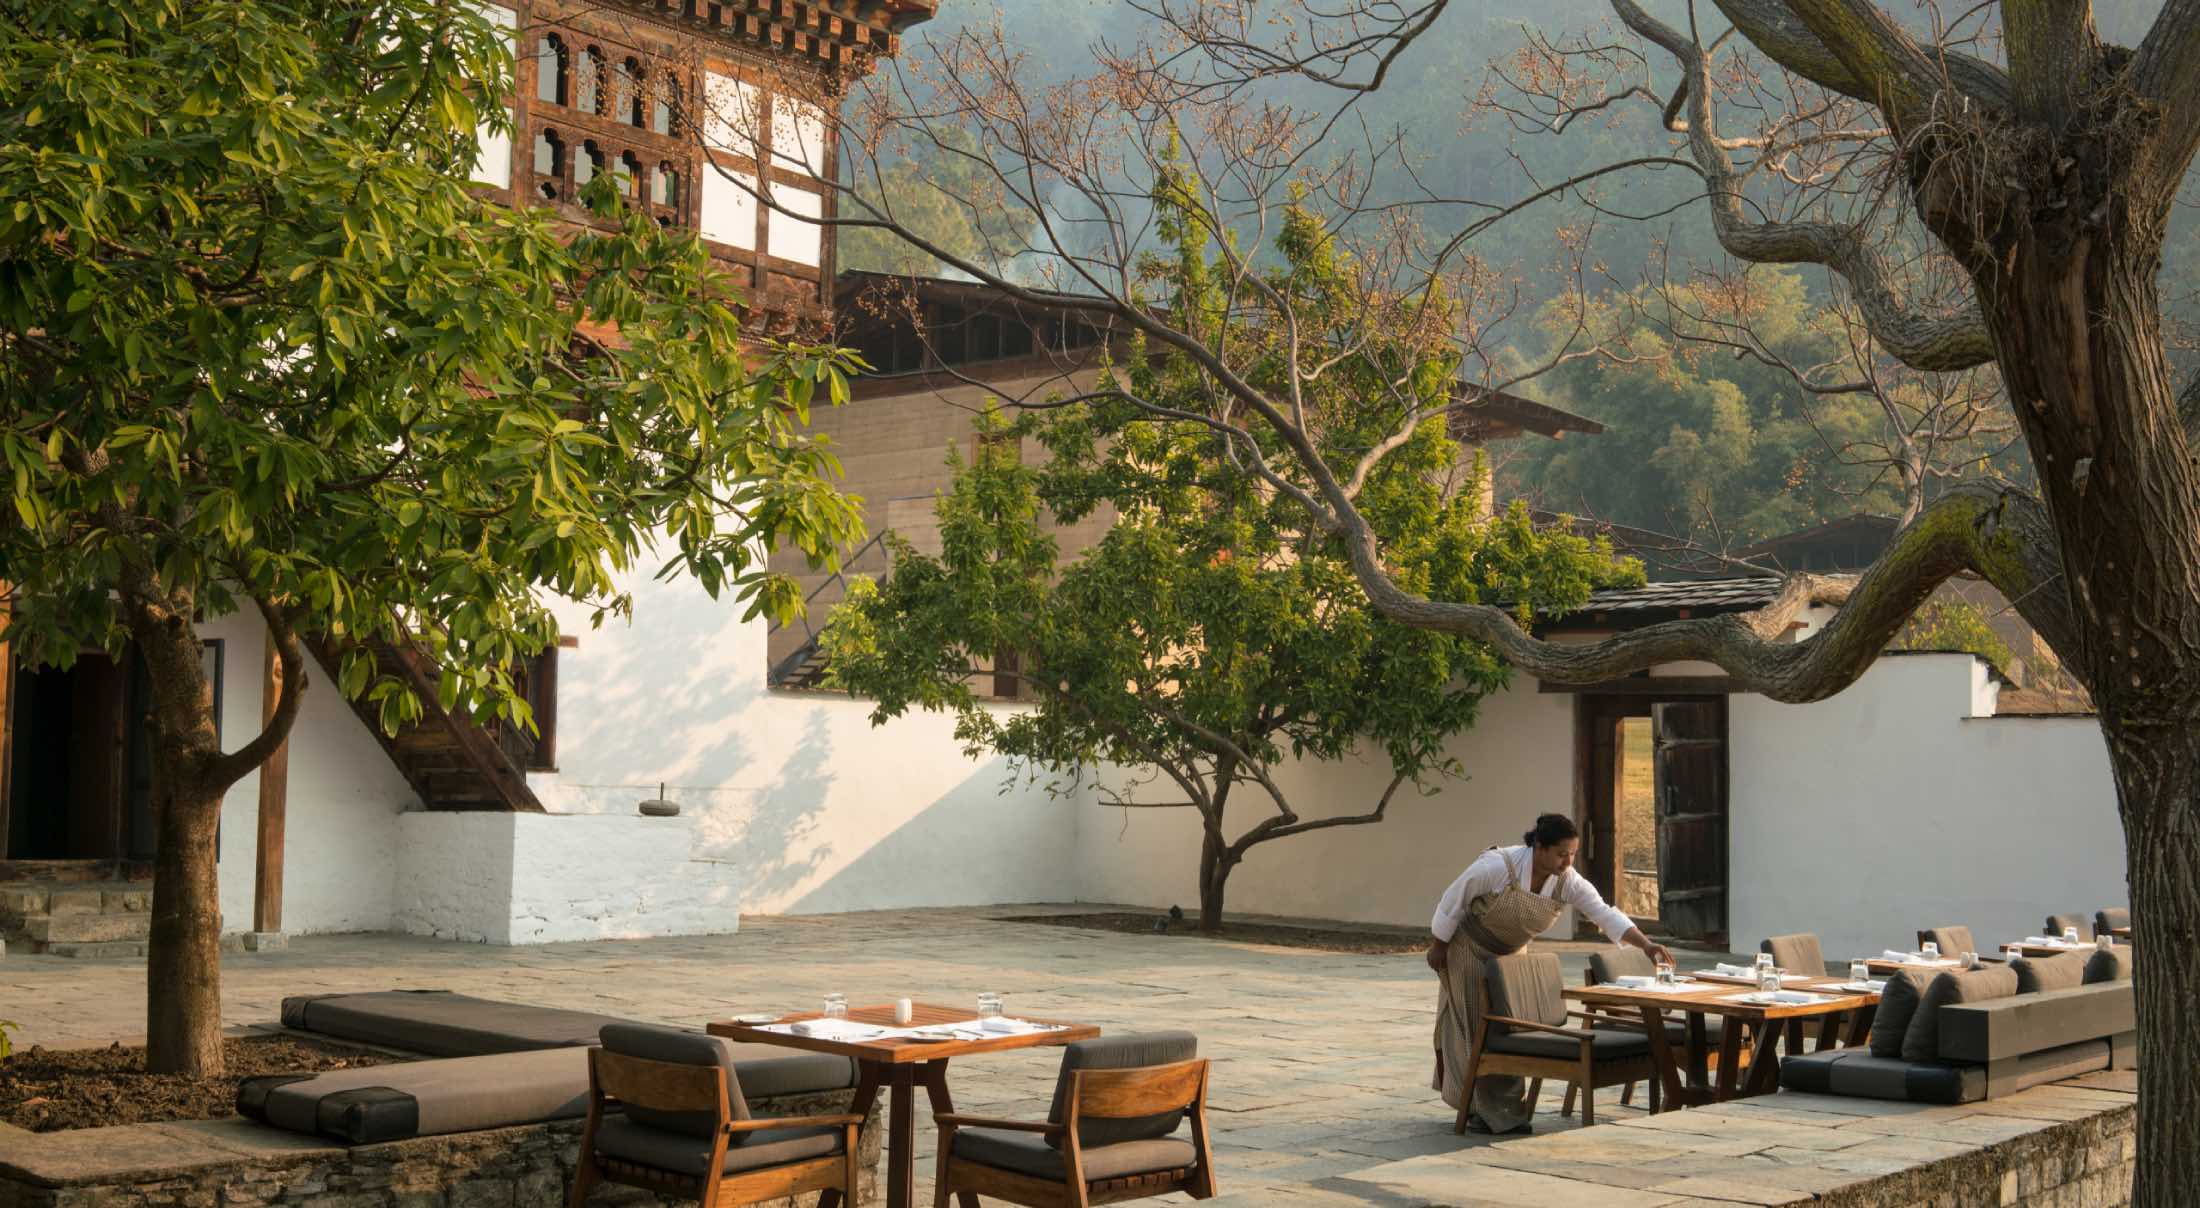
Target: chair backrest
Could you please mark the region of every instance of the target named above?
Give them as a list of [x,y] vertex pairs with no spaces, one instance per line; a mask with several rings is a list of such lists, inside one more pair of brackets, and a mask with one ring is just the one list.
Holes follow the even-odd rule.
[[1080,1142],[1083,1146],[1087,1122],[1109,1121],[1142,1122],[1195,1110],[1205,1099],[1209,1062],[1203,1058],[1163,1065],[1116,1069],[1082,1069],[1071,1072],[1071,1115],[1077,1121]]
[[2094,932],[2090,921],[2077,914],[2052,914],[2046,917],[2046,934],[2051,937],[2059,937],[2068,929],[2076,929],[2081,940],[2090,940],[2094,938]]
[[[713,1137],[722,1120],[746,1120],[750,1117],[728,1042],[718,1037],[649,1024],[619,1023],[602,1027],[599,1066],[650,1073],[650,1078],[626,1084],[643,1097],[635,1098],[604,1085],[602,1092],[625,1103],[627,1118],[636,1125],[697,1137]],[[718,1084],[723,1080],[725,1115],[720,1117],[716,1101],[699,1108],[676,1088]],[[644,1066],[683,1067],[697,1071],[697,1077],[677,1080],[662,1070],[649,1071]],[[731,1143],[738,1144],[754,1134],[736,1132]]]
[[1557,954],[1531,951],[1486,959],[1484,970],[1485,993],[1491,1014],[1552,1026],[1564,1026],[1567,1020],[1562,974]]
[[1920,947],[1927,942],[1935,943],[1943,956],[1955,957],[1967,952],[1978,952],[1971,930],[1966,926],[1949,925],[1920,930],[1917,934]]
[[2110,933],[2119,929],[2128,929],[2130,925],[2130,910],[2126,908],[2105,908],[2096,912],[2095,919],[2095,935]]
[[1761,951],[1772,955],[1775,965],[1789,973],[1813,977],[1826,977],[1826,968],[1819,939],[1814,934],[1799,933],[1770,937],[1761,942]]
[[[1078,1075],[1101,1071],[1138,1071],[1179,1066],[1197,1058],[1197,1037],[1190,1032],[1177,1030],[1107,1037],[1075,1042],[1065,1048],[1048,1120],[1053,1123],[1066,1123],[1079,1086]],[[1182,1121],[1188,1101],[1141,1116],[1097,1115],[1078,1124],[1079,1145],[1090,1148],[1128,1141],[1159,1139],[1174,1133]],[[1059,1147],[1062,1139],[1057,1135],[1046,1138],[1049,1145]]]
[[1649,976],[1654,974],[1655,966],[1650,955],[1631,947],[1612,947],[1591,953],[1585,975],[1585,984],[1593,986],[1614,981],[1623,976]]

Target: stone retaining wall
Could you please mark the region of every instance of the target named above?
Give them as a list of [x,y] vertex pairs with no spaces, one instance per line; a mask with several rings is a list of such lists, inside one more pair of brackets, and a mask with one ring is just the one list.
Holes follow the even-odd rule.
[[[123,1126],[42,1134],[14,1130],[0,1131],[0,1208],[545,1208],[563,1205],[571,1181],[582,1121],[576,1119],[487,1131],[347,1147],[233,1118],[228,1120]],[[760,1115],[828,1114],[846,1111],[854,1094],[845,1092],[751,1102]],[[875,1203],[881,1131],[867,1127],[860,1155],[865,1170],[858,1204]],[[605,1188],[590,1203],[651,1208],[676,1202],[630,1188]],[[772,1202],[772,1208],[795,1208],[791,1198]]]

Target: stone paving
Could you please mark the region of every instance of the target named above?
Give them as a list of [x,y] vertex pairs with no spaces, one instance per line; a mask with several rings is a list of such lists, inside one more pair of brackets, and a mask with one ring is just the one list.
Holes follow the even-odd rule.
[[[1453,1153],[1489,1143],[1450,1133],[1451,1113],[1427,1087],[1436,983],[1417,954],[1364,956],[993,921],[999,916],[1070,908],[995,907],[748,919],[738,935],[510,948],[437,942],[387,935],[295,937],[282,952],[228,955],[223,969],[224,1022],[239,1027],[273,1022],[287,995],[397,988],[435,988],[680,1024],[754,1011],[812,1009],[826,991],[840,991],[858,1004],[903,996],[960,1005],[986,990],[1003,993],[1009,1011],[1096,1023],[1111,1032],[1191,1028],[1213,1061],[1211,1116],[1224,1190],[1254,1203],[1297,1199],[1315,1181],[1404,1159]],[[144,963],[12,956],[0,961],[0,1018],[19,1022],[17,1043],[69,1048],[135,1040],[143,1034]],[[1044,1118],[1059,1057],[1045,1049],[958,1062],[950,1079],[959,1108],[984,1114]],[[1555,944],[1573,981],[1596,944]],[[1558,1115],[1557,1089],[1547,1089],[1539,1131],[1576,1128]],[[1599,1096],[1599,1123],[1642,1115],[1619,1105],[1616,1089]],[[920,1202],[929,1203],[929,1146],[919,1156]]]

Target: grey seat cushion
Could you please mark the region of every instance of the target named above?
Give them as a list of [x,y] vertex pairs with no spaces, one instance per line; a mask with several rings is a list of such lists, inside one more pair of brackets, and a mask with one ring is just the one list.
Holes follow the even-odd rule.
[[1780,1065],[1780,1084],[1786,1089],[1801,1092],[1854,1096],[1936,1104],[1972,1103],[1985,1097],[1987,1079],[1984,1066],[1935,1062],[1912,1062],[1879,1056],[1854,1047],[1788,1056]]
[[1592,1060],[1606,1060],[1648,1055],[1650,1039],[1640,1032],[1609,1029],[1566,1028],[1566,1035],[1516,1030],[1500,1035],[1492,1034],[1486,1039],[1488,1052],[1517,1056],[1547,1057],[1568,1060],[1577,1060],[1581,1048],[1577,1037],[1590,1037]]
[[2080,939],[2089,941],[2095,938],[2091,921],[2079,914],[2055,914],[2046,917],[2046,934],[2052,937],[2061,937],[2067,930],[2075,929]]
[[2127,945],[2118,945],[2111,948],[2097,949],[2086,956],[2082,984],[2092,984],[2130,980],[2133,974],[2133,949]]
[[385,991],[285,998],[281,1016],[286,1027],[444,1058],[591,1045],[604,1025],[623,1021],[605,1015],[481,999],[445,991]]
[[1612,982],[1623,976],[1653,976],[1656,966],[1649,955],[1631,947],[1611,947],[1590,954],[1585,984],[1596,985]]
[[2009,964],[2017,977],[2016,994],[2027,994],[2074,988],[2082,984],[2091,954],[2083,952],[2066,952],[2055,956],[2040,958],[2019,957]]
[[[1483,968],[1490,1012],[1495,1015],[1555,1026],[1565,1025],[1567,1018],[1559,960],[1555,953],[1531,951],[1487,959]],[[1491,1027],[1492,1034],[1504,1030],[1501,1024]]]
[[2017,989],[2017,973],[2007,965],[1943,972],[1928,986],[1904,1035],[1901,1052],[1902,1059],[1913,1062],[1933,1061],[1939,1057],[1939,1021],[1942,1007],[1959,1003],[1976,1003],[2015,996]]
[[[1048,1120],[1057,1124],[1068,1118],[1073,1073],[1080,1070],[1111,1070],[1175,1064],[1197,1058],[1197,1037],[1188,1031],[1174,1030],[1093,1039],[1071,1043],[1064,1049]],[[1081,1119],[1078,1128],[1080,1145],[1088,1148],[1165,1137],[1174,1132],[1186,1115],[1181,1109],[1146,1117],[1119,1119]],[[1060,1146],[1060,1137],[1044,1137],[1042,1145]]]
[[278,1128],[361,1144],[520,1125],[585,1115],[587,1100],[587,1054],[583,1048],[554,1049],[406,1063],[332,1071],[316,1075],[245,1079],[238,1089],[238,1113]]
[[1900,968],[1886,979],[1871,1029],[1868,1046],[1872,1055],[1885,1059],[1900,1059],[1906,1033],[1932,979],[1930,971]]
[[1770,937],[1761,942],[1760,950],[1773,956],[1775,965],[1791,973],[1812,977],[1825,977],[1827,972],[1820,942],[1814,934],[1803,933]]
[[[1057,1181],[1065,1181],[1068,1176],[1066,1152],[1049,1145],[1041,1134],[972,1128],[955,1132],[952,1151],[956,1157],[990,1166]],[[1192,1167],[1197,1161],[1196,1149],[1188,1140],[1168,1136],[1097,1146],[1080,1146],[1081,1173],[1087,1182]]]
[[[600,1036],[603,1048],[608,1053],[673,1064],[721,1069],[725,1076],[725,1093],[731,1120],[740,1121],[751,1119],[731,1045],[721,1038],[649,1024],[619,1023],[603,1026]],[[645,1128],[710,1139],[716,1130],[716,1116],[713,1112],[667,1111],[627,1102],[623,1108],[628,1119]],[[736,1133],[731,1143],[744,1146],[755,1134]]]
[[[694,1177],[707,1173],[711,1140],[650,1128],[616,1115],[606,1115],[599,1124],[595,1138],[596,1153]],[[749,1134],[743,1144],[729,1145],[721,1167],[724,1173],[748,1171],[842,1153],[845,1131],[834,1127],[762,1129]]]
[[1951,925],[1921,930],[1918,934],[1920,947],[1927,942],[1935,943],[1939,952],[1945,957],[1958,957],[1967,952],[1978,952],[1971,930],[1966,926]]
[[2112,932],[2119,929],[2128,929],[2131,925],[2129,908],[2106,908],[2096,912],[2094,925],[2096,935]]

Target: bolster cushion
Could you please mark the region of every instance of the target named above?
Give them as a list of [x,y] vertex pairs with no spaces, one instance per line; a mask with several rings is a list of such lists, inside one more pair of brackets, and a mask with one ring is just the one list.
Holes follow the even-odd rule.
[[2017,978],[2016,993],[2021,995],[2076,988],[2084,982],[2090,954],[2082,952],[2067,952],[2054,956],[2041,958],[2021,957],[2009,963]]
[[2110,948],[2098,948],[2087,957],[2084,969],[2083,984],[2096,984],[2130,980],[2132,976],[2132,961],[2133,949],[2126,945],[2118,945]]
[[1794,1091],[1937,1104],[1971,1103],[1985,1097],[1987,1080],[1985,1067],[1934,1062],[1912,1062],[1876,1056],[1862,1049],[1851,1047],[1790,1056],[1780,1063],[1781,1087]]
[[1904,1034],[1901,1057],[1913,1063],[1938,1059],[1941,1010],[1949,1005],[1975,1003],[2012,997],[2016,994],[2017,974],[2006,965],[1940,973],[1927,988]]
[[1931,980],[1931,972],[1915,969],[1899,969],[1887,978],[1874,1016],[1868,1045],[1873,1056],[1890,1059],[1900,1059],[1904,1037]]

